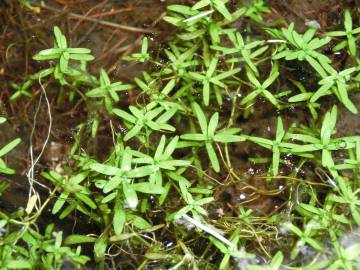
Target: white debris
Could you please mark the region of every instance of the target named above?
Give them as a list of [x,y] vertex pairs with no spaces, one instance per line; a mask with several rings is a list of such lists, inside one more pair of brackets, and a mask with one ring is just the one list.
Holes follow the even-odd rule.
[[306,19],[305,25],[312,28],[318,29],[322,28],[321,27],[318,21],[314,20],[308,20]]

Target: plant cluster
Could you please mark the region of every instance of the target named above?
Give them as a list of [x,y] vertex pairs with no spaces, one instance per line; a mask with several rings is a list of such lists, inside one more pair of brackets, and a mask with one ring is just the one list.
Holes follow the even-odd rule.
[[[339,105],[356,114],[356,105],[351,100],[351,94],[359,85],[360,69],[356,47],[358,28],[353,29],[350,11],[345,11],[345,31],[331,32],[321,35],[311,28],[303,34],[296,32],[294,24],[280,30],[274,28],[265,32],[265,23],[260,15],[270,11],[262,1],[254,1],[252,6],[234,11],[229,9],[224,0],[201,0],[191,7],[183,5],[170,5],[164,20],[177,28],[178,32],[169,42],[169,46],[164,52],[165,61],[158,61],[149,51],[149,40],[144,36],[140,52],[127,57],[126,61],[150,62],[156,66],[155,70],[143,73],[143,78],[135,78],[133,83],[111,82],[106,70],[101,70],[99,79],[87,72],[87,63],[94,59],[87,48],[70,48],[59,28],[54,27],[54,48],[46,49],[33,56],[36,61],[52,61],[53,65],[28,79],[23,86],[14,85],[15,93],[10,100],[30,95],[29,88],[37,80],[56,80],[71,100],[84,99],[91,115],[101,107],[122,127],[113,131],[113,149],[104,161],[81,150],[80,139],[73,146],[71,154],[76,166],[68,167],[63,174],[52,171],[43,171],[42,176],[53,188],[46,204],[52,203],[52,214],[63,220],[76,212],[87,217],[102,231],[97,235],[70,234],[65,237],[50,226],[43,235],[32,227],[35,218],[28,213],[2,214],[1,227],[6,233],[0,246],[1,263],[10,269],[32,269],[36,266],[45,269],[59,269],[62,260],[69,260],[79,268],[89,260],[74,245],[91,243],[95,260],[101,270],[120,263],[110,252],[114,249],[123,250],[129,247],[130,252],[141,254],[140,270],[155,260],[168,269],[229,269],[239,261],[247,260],[248,269],[279,269],[283,266],[305,269],[355,269],[360,255],[360,243],[345,247],[339,242],[345,233],[360,225],[360,182],[357,176],[360,168],[360,135],[336,136],[336,125]],[[288,197],[286,211],[273,213],[267,216],[258,216],[250,210],[238,205],[238,216],[215,220],[209,217],[209,210],[214,207],[214,192],[218,183],[243,181],[234,168],[232,155],[234,147],[242,147],[245,141],[266,149],[268,154],[252,159],[265,161],[269,169],[265,182],[282,177],[280,168],[287,165],[287,157],[294,157],[294,171],[285,178]],[[241,127],[236,121],[237,117],[249,118],[263,103],[279,111],[274,139],[243,133]],[[281,74],[288,61],[304,61],[313,71],[319,88],[309,91],[300,81],[292,80],[292,87],[286,88]],[[324,48],[336,37],[343,37],[334,50],[347,48],[355,66],[338,70]],[[232,22],[244,15],[264,27],[264,35],[273,35],[279,42],[271,42],[266,38],[260,39],[244,33],[233,27]],[[311,124],[284,126],[282,112],[295,105],[299,107],[309,107],[313,120]],[[144,98],[126,108],[120,108],[118,104],[122,97],[118,92],[131,91],[136,88]],[[302,178],[297,174],[308,163],[324,172],[323,182]],[[172,231],[176,243],[168,249],[157,239],[165,229]],[[308,263],[300,262],[304,248],[312,249],[318,254]],[[0,150],[0,158],[11,150],[19,141],[15,140]],[[206,248],[199,253],[192,239],[195,235],[197,241],[206,241]],[[94,137],[101,121],[97,118],[91,123]],[[331,108],[320,117],[320,104],[330,104]],[[255,264],[254,257],[266,256],[265,265]],[[157,213],[161,213],[160,224],[151,219]],[[325,244],[333,246],[333,255],[326,251]],[[10,172],[1,159],[2,172]],[[272,247],[264,247],[260,240],[265,239]],[[11,232],[10,226],[20,227],[17,231]],[[291,250],[277,245],[278,240]],[[299,196],[301,189],[307,196]],[[11,244],[17,247],[9,252]],[[257,241],[260,248],[253,248]]]

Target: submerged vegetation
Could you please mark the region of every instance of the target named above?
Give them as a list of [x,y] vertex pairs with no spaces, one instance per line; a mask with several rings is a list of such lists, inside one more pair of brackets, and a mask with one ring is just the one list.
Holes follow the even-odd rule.
[[[252,1],[251,5],[238,8],[223,0],[202,0],[191,6],[177,4],[167,6],[167,13],[163,20],[177,29],[160,52],[151,51],[152,37],[143,37],[139,51],[126,57],[122,61],[147,64],[148,69],[130,82],[113,81],[107,70],[102,69],[99,74],[91,74],[88,67],[94,59],[89,48],[71,48],[60,27],[53,27],[54,46],[40,51],[32,58],[47,67],[25,78],[23,83],[13,83],[9,103],[32,97],[31,86],[37,86],[47,103],[50,135],[52,121],[50,95],[59,103],[82,103],[88,115],[88,122],[78,122],[67,163],[52,169],[42,169],[41,176],[34,173],[37,160],[31,155],[32,164],[27,176],[30,186],[28,204],[14,212],[0,211],[0,269],[62,269],[66,263],[74,269],[325,269],[360,269],[360,242],[344,241],[350,234],[359,239],[360,213],[360,137],[355,129],[349,134],[336,135],[340,110],[358,114],[358,104],[352,99],[360,85],[360,61],[357,48],[360,31],[355,25],[359,10],[345,10],[342,29],[324,33],[313,27],[300,34],[293,25],[282,21],[267,23],[262,16],[271,12],[264,1]],[[103,125],[110,125],[111,150],[93,154],[84,143],[89,136],[95,141]],[[266,107],[274,116],[266,134],[243,130],[242,124],[265,125],[253,116]],[[20,143],[20,139],[15,139],[0,149],[0,170],[3,175],[16,173],[6,165],[4,157]],[[300,79],[289,72],[295,64],[310,71],[311,78]],[[340,65],[333,57],[333,51],[347,54],[349,61]],[[37,223],[50,208],[52,225],[44,226]],[[64,222],[75,224],[82,219],[81,226],[92,228],[62,229]],[[0,185],[0,195],[10,186],[4,180]],[[236,23],[244,17],[248,21],[240,29]],[[26,1],[21,1],[25,8],[34,8]]]

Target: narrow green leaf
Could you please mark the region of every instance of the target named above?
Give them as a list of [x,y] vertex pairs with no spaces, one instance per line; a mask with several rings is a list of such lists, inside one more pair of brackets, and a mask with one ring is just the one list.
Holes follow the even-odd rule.
[[206,117],[203,111],[199,105],[195,102],[192,104],[193,108],[193,109],[198,120],[202,133],[207,136],[207,122]]
[[116,167],[111,166],[98,163],[94,163],[96,164],[91,164],[90,167],[93,171],[99,172],[99,173],[112,176],[122,174],[123,171],[120,169]]
[[28,261],[19,259],[15,260],[10,260],[7,264],[7,268],[5,269],[32,269],[32,265]]
[[108,230],[104,231],[96,241],[94,245],[94,250],[95,260],[96,262],[100,262],[104,260],[105,258],[105,254],[107,246],[108,238]]
[[210,119],[208,127],[208,129],[207,133],[209,137],[210,137],[214,136],[215,132],[216,129],[219,121],[219,113],[217,112],[215,113],[214,113]]
[[64,190],[58,198],[55,203],[52,210],[52,214],[57,214],[59,212],[66,201],[69,195],[69,191],[65,190]]
[[113,221],[113,225],[115,233],[115,235],[119,235],[122,233],[126,220],[126,214],[121,204],[120,196],[118,194],[115,200],[114,211]]
[[77,234],[74,234],[67,236],[64,241],[64,245],[77,245],[85,243],[92,243],[96,242],[97,238],[92,236],[82,235]]
[[127,121],[134,124],[136,123],[136,118],[128,113],[120,109],[113,109],[112,112],[118,116],[126,121]]
[[132,178],[139,178],[153,174],[157,169],[157,167],[152,165],[147,165],[149,166],[144,166],[136,168],[126,173],[127,177]]
[[0,149],[0,157],[4,156],[5,155],[16,147],[21,141],[21,140],[22,139],[19,138],[15,139]]
[[211,143],[207,143],[205,144],[208,155],[212,166],[215,172],[219,172],[220,171],[220,167],[218,159],[215,151]]

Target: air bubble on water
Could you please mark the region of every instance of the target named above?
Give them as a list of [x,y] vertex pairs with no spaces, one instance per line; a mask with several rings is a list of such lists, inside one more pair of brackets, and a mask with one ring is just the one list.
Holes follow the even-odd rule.
[[252,168],[249,168],[247,172],[249,173],[247,174],[254,175],[255,173],[255,169],[251,167]]
[[166,243],[164,245],[165,248],[167,249],[173,246],[174,244],[174,242],[172,241],[166,241]]
[[345,141],[341,141],[338,143],[338,147],[343,149],[346,148],[346,142]]
[[245,200],[246,199],[246,195],[244,194],[240,194],[239,197],[240,200]]

